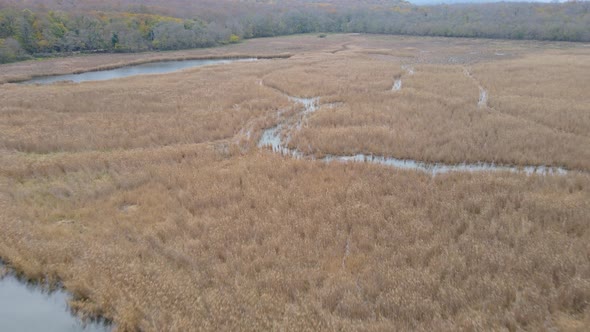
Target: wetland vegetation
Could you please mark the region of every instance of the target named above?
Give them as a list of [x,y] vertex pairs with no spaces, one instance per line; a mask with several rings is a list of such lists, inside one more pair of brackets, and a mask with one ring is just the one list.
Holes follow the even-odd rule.
[[[133,54],[98,54],[0,65],[0,258],[8,268],[0,267],[0,321],[9,287],[18,290],[23,279],[60,289],[58,310],[77,325],[69,310],[83,318],[101,318],[113,323],[106,328],[120,331],[307,330],[371,331],[542,330],[583,331],[590,323],[590,99],[590,46],[586,43],[492,40],[352,34],[307,35],[247,40],[218,48]],[[165,61],[264,57],[261,61],[237,61],[158,74],[132,76],[100,81],[15,84],[33,77],[76,74]],[[27,301],[25,294],[14,301]]]

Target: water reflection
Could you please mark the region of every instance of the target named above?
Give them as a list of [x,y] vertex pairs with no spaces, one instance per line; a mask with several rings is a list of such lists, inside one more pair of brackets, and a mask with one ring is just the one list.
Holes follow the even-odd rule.
[[107,332],[113,329],[101,323],[84,323],[77,317],[72,314],[67,305],[70,295],[62,290],[50,292],[41,287],[26,283],[18,279],[14,274],[8,272],[0,261],[0,331],[37,332],[41,331],[48,332]]

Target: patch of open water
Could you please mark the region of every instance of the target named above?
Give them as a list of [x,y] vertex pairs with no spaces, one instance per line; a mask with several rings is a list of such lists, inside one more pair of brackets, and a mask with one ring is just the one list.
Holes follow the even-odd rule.
[[[317,160],[327,162],[359,162],[385,165],[399,169],[403,169],[419,171],[433,175],[441,174],[451,172],[504,172],[523,173],[529,175],[535,174],[540,175],[564,175],[568,172],[565,168],[542,166],[513,166],[482,162],[474,163],[448,164],[440,163],[430,163],[408,159],[402,159],[391,157],[362,154],[358,154],[350,156],[343,156],[329,155],[319,159],[311,156],[306,157],[313,160]],[[288,147],[288,143],[289,139],[283,140],[281,136],[281,132],[284,128],[284,123],[280,122],[277,126],[265,129],[258,143],[259,148],[269,148],[274,152],[283,155],[299,159],[306,158],[302,152],[296,149],[292,149]],[[299,98],[286,95],[291,100],[301,104],[306,108],[301,112],[304,116],[318,110],[320,105],[319,98]],[[482,89],[482,96],[480,96],[480,106],[483,101],[483,108],[487,101],[487,92]]]
[[68,293],[60,289],[51,292],[41,286],[28,283],[19,279],[0,262],[0,331],[31,332],[104,332],[111,331],[112,327],[100,322],[84,322],[72,313],[68,307],[67,302],[71,297]]
[[37,77],[20,83],[25,84],[50,84],[63,81],[70,81],[76,83],[91,81],[101,81],[140,75],[153,74],[161,74],[174,72],[186,69],[211,65],[224,64],[235,62],[255,61],[258,59],[252,58],[247,58],[243,59],[224,59],[192,60],[162,61],[135,65],[126,66],[114,69],[86,72],[77,74],[73,74],[46,76]]

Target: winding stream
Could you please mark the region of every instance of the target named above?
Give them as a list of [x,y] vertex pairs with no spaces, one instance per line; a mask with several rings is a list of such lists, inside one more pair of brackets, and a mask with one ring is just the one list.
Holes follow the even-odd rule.
[[402,80],[400,79],[396,79],[394,82],[392,89],[392,91],[397,91],[401,90],[402,86]]
[[475,83],[476,83],[479,89],[479,98],[477,106],[480,108],[487,108],[488,92],[484,88],[479,82],[471,73],[466,67],[463,67],[463,69],[464,75],[470,79]]
[[[306,120],[308,115],[318,110],[320,106],[319,98],[303,98],[290,96],[282,93],[284,95],[291,101],[304,106],[303,111],[294,116],[300,116],[295,125],[290,125],[286,123],[280,123],[274,127],[268,128],[264,131],[258,143],[258,148],[269,147],[273,152],[285,155],[289,155],[296,158],[300,158],[304,157],[303,153],[295,150],[289,149],[286,145],[282,143],[281,133],[283,129],[300,130]],[[282,113],[278,112],[279,121],[280,120]],[[290,141],[290,136],[285,141]],[[331,107],[333,104],[329,104]]]
[[480,93],[479,97],[478,106],[479,108],[483,108],[487,107],[487,92],[483,87],[479,86]]
[[0,331],[35,332],[39,331],[50,332],[111,332],[112,328],[101,323],[93,322],[86,324],[72,314],[67,305],[70,296],[67,292],[60,290],[49,292],[40,286],[32,285],[20,280],[12,272],[2,276],[6,268],[0,263]]
[[[401,77],[402,76],[399,76],[395,78],[394,83],[392,87],[391,91],[400,91],[402,88],[403,83]],[[415,72],[413,67],[408,65],[402,65],[401,67],[409,76],[413,76]]]
[[91,81],[101,81],[133,76],[151,74],[161,74],[174,72],[186,69],[211,65],[224,64],[235,62],[255,61],[258,59],[252,58],[246,58],[242,59],[221,59],[199,60],[187,60],[163,61],[134,65],[126,66],[119,68],[106,70],[86,72],[77,74],[73,74],[46,76],[37,77],[20,83],[24,84],[50,84],[63,81],[70,81],[76,83]]
[[[402,159],[391,157],[370,155],[366,154],[358,154],[350,156],[328,155],[319,159],[312,156],[307,156],[297,149],[292,149],[288,147],[290,137],[283,139],[281,134],[283,130],[292,130],[294,126],[289,124],[289,119],[281,119],[281,113],[278,113],[279,123],[275,126],[264,130],[257,145],[260,148],[269,148],[275,153],[299,159],[306,158],[312,160],[317,160],[327,162],[358,162],[385,165],[399,169],[412,170],[418,171],[433,175],[441,174],[451,172],[504,172],[523,173],[529,175],[535,174],[540,175],[565,175],[569,171],[560,167],[536,166],[513,166],[482,162],[474,163],[448,164],[440,163],[431,163],[408,159]],[[305,107],[299,114],[304,119],[310,114],[318,110],[321,105],[321,101],[319,97],[313,98],[300,98],[287,95],[281,91],[280,93],[287,96],[290,100]],[[484,104],[487,97],[486,91],[482,89],[484,93]],[[296,128],[298,131],[301,127],[301,119]]]

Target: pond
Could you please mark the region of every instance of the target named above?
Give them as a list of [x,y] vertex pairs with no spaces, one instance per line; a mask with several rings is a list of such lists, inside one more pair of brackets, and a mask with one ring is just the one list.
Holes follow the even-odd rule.
[[50,84],[62,81],[71,81],[77,83],[89,81],[101,81],[133,76],[151,74],[161,74],[174,72],[186,69],[211,65],[224,64],[235,62],[255,61],[258,59],[252,58],[244,58],[240,59],[224,59],[192,60],[162,61],[122,67],[120,68],[97,71],[86,72],[77,74],[72,74],[37,77],[20,83],[25,84]]
[[41,286],[30,284],[20,280],[13,273],[8,273],[2,278],[5,269],[0,262],[0,331],[35,332],[39,331],[50,332],[105,332],[113,330],[109,326],[96,322],[83,323],[81,319],[72,314],[67,305],[70,296],[67,292],[60,290],[49,292]]

